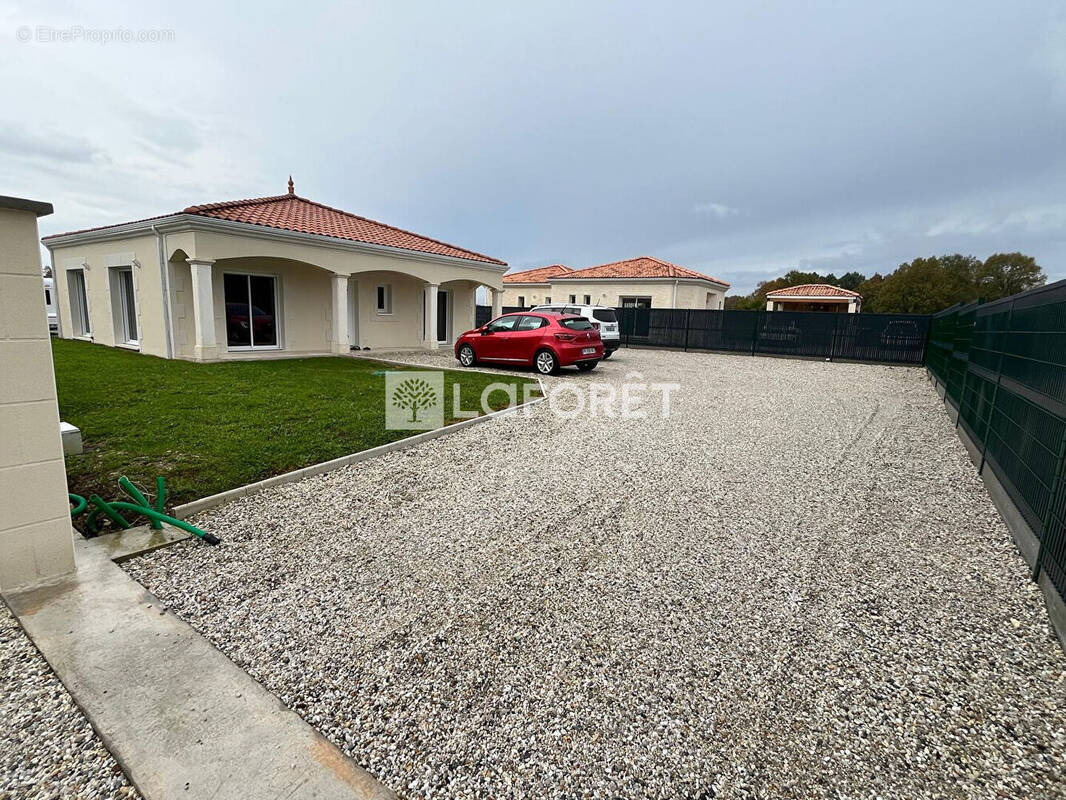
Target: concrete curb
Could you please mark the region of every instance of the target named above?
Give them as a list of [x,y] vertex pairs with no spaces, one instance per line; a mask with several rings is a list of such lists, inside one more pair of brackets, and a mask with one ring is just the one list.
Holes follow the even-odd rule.
[[419,433],[396,441],[282,474],[174,507],[171,514],[178,519],[184,519],[241,497],[338,469],[345,466],[375,458],[453,433],[474,425],[527,410],[548,398],[544,385],[540,382],[542,396],[523,403],[436,429]]
[[181,533],[145,530],[112,537],[108,541],[76,540],[77,570],[59,581],[3,595],[25,632],[39,650],[132,783],[146,800],[213,800],[220,797],[377,800],[395,800],[395,795],[189,626],[176,617],[114,562],[135,550],[162,544]]

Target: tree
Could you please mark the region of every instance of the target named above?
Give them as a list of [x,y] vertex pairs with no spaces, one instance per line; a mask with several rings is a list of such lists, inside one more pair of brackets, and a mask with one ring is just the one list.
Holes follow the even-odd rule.
[[437,401],[437,392],[429,382],[422,379],[409,379],[404,381],[393,391],[392,403],[397,407],[410,409],[411,413],[410,423],[417,422],[418,411],[434,405]]
[[865,276],[855,270],[844,274],[838,279],[835,285],[843,289],[854,291],[858,291],[858,287],[866,280]]
[[976,285],[979,295],[985,302],[1009,296],[1046,283],[1046,277],[1034,258],[1018,252],[1011,253],[997,253],[989,256],[977,270]]
[[931,314],[960,302],[968,302],[977,298],[976,281],[977,270],[981,267],[981,262],[972,256],[953,254],[938,257],[918,258],[903,264],[893,273],[885,277],[877,296],[876,310],[880,312]]

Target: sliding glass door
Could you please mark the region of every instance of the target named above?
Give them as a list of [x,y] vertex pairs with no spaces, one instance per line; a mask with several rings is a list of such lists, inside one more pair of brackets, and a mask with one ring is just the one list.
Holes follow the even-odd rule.
[[132,269],[118,269],[115,273],[115,282],[118,298],[118,324],[116,332],[124,344],[135,345],[139,344],[135,296]]
[[227,341],[229,349],[278,349],[277,302],[277,279],[271,276],[240,274],[223,274],[226,317]]

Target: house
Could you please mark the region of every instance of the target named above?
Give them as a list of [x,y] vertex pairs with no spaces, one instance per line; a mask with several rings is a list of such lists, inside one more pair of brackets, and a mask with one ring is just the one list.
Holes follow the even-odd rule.
[[827,284],[803,284],[769,292],[766,296],[767,303],[766,310],[771,312],[776,310],[851,313],[857,313],[861,311],[862,296],[856,292]]
[[729,283],[656,258],[645,256],[577,270],[559,265],[510,274],[504,277],[504,304],[516,306],[534,305],[542,302],[569,303],[618,307],[722,309]]
[[42,240],[51,255],[59,312],[59,334],[164,357],[205,361],[349,352],[350,348],[435,348],[474,326],[476,289],[483,284],[490,289],[495,310],[501,308],[505,262],[296,196],[291,178],[285,195],[193,206],[176,213],[132,222],[49,236]]
[[[550,279],[560,275],[573,272],[572,268],[559,264],[508,274],[503,277],[504,290],[503,305],[525,308],[553,302]],[[555,297],[557,303],[560,298]]]

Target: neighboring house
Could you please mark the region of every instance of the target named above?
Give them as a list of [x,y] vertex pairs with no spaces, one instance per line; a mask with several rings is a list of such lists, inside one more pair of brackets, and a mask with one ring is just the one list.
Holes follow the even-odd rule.
[[[639,257],[632,259],[576,270],[559,265],[510,274],[504,277],[506,305],[525,306],[551,302],[622,307],[701,309],[720,309],[724,307],[724,296],[729,287],[729,283],[653,257]],[[552,274],[542,274],[546,270],[553,270]]]
[[836,312],[857,313],[861,311],[862,297],[859,293],[826,284],[803,284],[766,293],[766,311],[784,310],[791,311]]
[[[553,302],[550,279],[573,271],[570,267],[559,264],[508,274],[503,277],[504,291],[502,305],[525,308]],[[559,297],[554,297],[554,302],[559,302]]]
[[49,331],[55,333],[58,329],[58,318],[57,309],[54,292],[54,280],[49,277],[43,277],[44,297]]
[[353,348],[437,348],[474,326],[476,290],[480,284],[489,287],[495,309],[501,307],[505,262],[297,197],[290,178],[287,195],[193,206],[177,213],[133,222],[50,236],[42,240],[51,254],[58,303],[60,336],[139,350],[160,357],[205,360],[344,353]]

